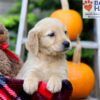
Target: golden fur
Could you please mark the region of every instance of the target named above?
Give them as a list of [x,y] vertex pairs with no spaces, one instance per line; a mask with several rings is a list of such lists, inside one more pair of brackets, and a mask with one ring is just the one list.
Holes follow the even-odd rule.
[[[33,29],[29,31],[28,38],[26,43],[26,47],[29,53],[28,52],[28,57],[24,65],[17,76],[18,79],[24,79],[24,82],[23,87],[26,93],[27,92],[29,94],[33,94],[38,88],[38,82],[40,81],[44,81],[48,82],[47,85],[47,89],[52,92],[57,92],[61,90],[61,83],[63,79],[67,79],[67,66],[65,56],[65,51],[62,44],[65,40],[69,42],[70,44],[70,41],[68,37],[64,32],[66,29],[64,25],[59,21],[57,19],[51,18],[45,18],[36,24],[34,28],[31,28]],[[51,33],[54,32],[55,34],[55,36],[51,36],[50,38],[49,34]],[[67,49],[69,49],[68,47]]]

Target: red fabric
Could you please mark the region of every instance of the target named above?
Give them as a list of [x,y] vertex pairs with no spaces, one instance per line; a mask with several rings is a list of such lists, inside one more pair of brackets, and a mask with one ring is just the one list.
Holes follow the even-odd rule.
[[7,83],[7,80],[11,78],[8,78],[1,75],[0,76],[0,100],[21,100],[20,97],[19,98],[15,91],[11,88],[9,86]]
[[47,83],[45,82],[40,82],[40,83],[39,87],[38,92],[49,100],[51,100],[51,99],[53,96],[53,94],[46,89],[47,85]]
[[63,80],[62,83],[62,90],[60,92],[56,93],[53,94],[49,92],[46,88],[47,83],[43,82],[40,82],[38,91],[33,94],[34,95],[29,95],[24,92],[23,87],[23,80],[19,80],[5,77],[2,75],[0,75],[0,100],[70,100],[70,97],[72,93],[72,87],[71,83],[67,80]]
[[1,48],[4,52],[5,50],[5,53],[14,59],[18,62],[19,62],[19,58],[12,52],[9,50],[8,51],[9,44],[5,43],[4,44],[0,44],[0,50]]
[[0,88],[0,100],[11,100],[11,99],[3,88],[2,91]]
[[5,90],[12,96],[13,96],[15,99],[17,95],[16,94],[8,85],[4,85]]

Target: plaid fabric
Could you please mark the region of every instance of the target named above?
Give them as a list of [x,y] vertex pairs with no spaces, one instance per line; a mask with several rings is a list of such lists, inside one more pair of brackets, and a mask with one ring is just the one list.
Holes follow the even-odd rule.
[[7,77],[3,77],[1,74],[0,77],[0,100],[21,100],[20,97],[18,97],[15,91],[14,91],[8,86],[7,81],[9,78]]
[[40,82],[38,91],[32,95],[30,95],[26,94],[23,90],[23,80],[19,80],[13,79],[6,77],[5,77],[1,75],[0,76],[0,100],[69,100],[72,93],[72,87],[71,83],[67,80],[64,80],[62,83],[62,88],[61,92],[53,94],[49,92],[46,88],[46,86],[47,84],[43,82]]

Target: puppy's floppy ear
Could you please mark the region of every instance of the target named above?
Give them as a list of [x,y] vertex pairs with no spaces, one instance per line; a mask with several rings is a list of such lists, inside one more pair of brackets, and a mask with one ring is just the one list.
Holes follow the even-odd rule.
[[28,34],[28,37],[26,43],[26,49],[31,52],[35,54],[36,56],[38,54],[39,48],[39,44],[38,35],[38,31],[35,27],[34,29],[30,30]]

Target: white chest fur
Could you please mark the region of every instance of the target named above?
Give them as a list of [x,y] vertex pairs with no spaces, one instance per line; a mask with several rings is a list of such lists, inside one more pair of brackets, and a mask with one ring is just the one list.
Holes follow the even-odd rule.
[[48,81],[49,78],[53,75],[60,75],[58,76],[62,77],[62,79],[67,79],[67,64],[64,56],[60,58],[58,57],[59,58],[55,57],[57,58],[51,57],[53,58],[45,57],[36,57],[32,55],[31,57],[29,54],[29,56],[23,67],[17,77],[18,78],[25,79],[25,77],[28,73],[33,71],[34,72],[35,72],[39,79],[43,81]]

